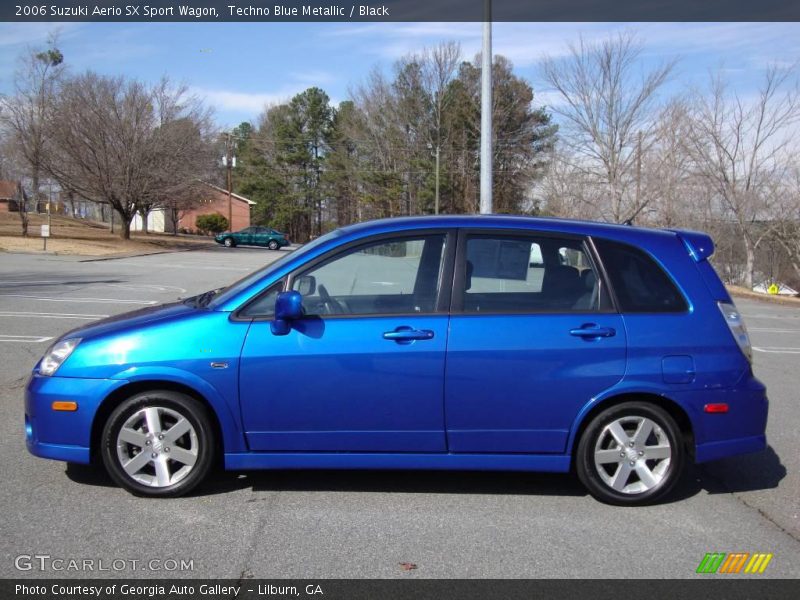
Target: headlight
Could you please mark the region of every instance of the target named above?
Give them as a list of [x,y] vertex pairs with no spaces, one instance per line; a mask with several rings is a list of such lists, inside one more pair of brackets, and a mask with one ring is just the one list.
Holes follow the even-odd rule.
[[52,346],[42,359],[40,365],[39,372],[41,375],[50,376],[54,374],[65,360],[68,358],[80,342],[80,338],[73,338],[71,339],[63,340]]

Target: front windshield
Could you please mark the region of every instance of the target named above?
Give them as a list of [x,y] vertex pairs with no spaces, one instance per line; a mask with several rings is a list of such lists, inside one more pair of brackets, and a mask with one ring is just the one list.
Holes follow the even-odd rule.
[[288,253],[277,260],[248,275],[225,288],[221,288],[201,295],[201,297],[205,296],[203,305],[213,309],[223,304],[274,270],[278,269],[289,261],[302,256],[341,234],[341,230],[334,230],[304,245],[300,248]]

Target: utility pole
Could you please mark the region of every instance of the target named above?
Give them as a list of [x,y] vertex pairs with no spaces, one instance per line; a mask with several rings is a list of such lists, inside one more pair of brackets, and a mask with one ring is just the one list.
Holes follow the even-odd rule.
[[231,133],[227,133],[226,142],[226,151],[224,161],[224,166],[226,167],[227,175],[228,210],[229,231],[233,231],[232,220],[232,182],[233,156],[233,145]]
[[52,185],[52,178],[49,181],[49,190],[47,206],[47,211],[48,223],[47,228],[48,236],[44,238],[44,250],[46,250],[46,243],[49,236],[51,232],[51,206],[53,194]]
[[434,155],[435,157],[435,203],[434,212],[437,216],[439,214],[440,196],[440,147],[438,143],[437,143]]
[[491,0],[485,0],[484,8],[485,18],[483,30],[482,68],[481,125],[480,174],[480,214],[489,214],[493,212],[492,191],[492,51],[491,36],[492,32],[491,15]]
[[636,200],[634,209],[638,211],[640,206],[641,198],[641,186],[642,164],[642,132],[638,131],[637,148],[636,177]]

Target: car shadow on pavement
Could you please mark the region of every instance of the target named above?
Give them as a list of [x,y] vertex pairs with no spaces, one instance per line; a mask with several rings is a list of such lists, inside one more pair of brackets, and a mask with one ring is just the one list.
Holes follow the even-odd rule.
[[768,446],[764,451],[716,461],[695,466],[695,470],[701,487],[711,494],[720,494],[775,489],[787,474],[787,470],[772,447]]
[[[256,492],[277,491],[313,491],[427,493],[585,496],[586,492],[574,476],[567,474],[543,473],[487,472],[454,471],[450,472],[428,471],[373,470],[273,470],[240,472],[224,471],[220,469],[210,475],[207,481],[189,494],[189,496],[204,496],[222,494],[244,489],[251,489]],[[103,487],[117,487],[101,466],[67,463],[66,474],[69,479],[79,484]]]
[[583,496],[587,493],[576,479],[568,474],[502,472],[441,471],[388,470],[278,470],[240,473],[221,473],[201,489],[197,494],[222,493],[232,488],[250,487],[255,492],[278,491],[398,493],[545,495]]
[[90,464],[66,463],[65,474],[72,481],[84,485],[104,487],[116,487],[116,485],[111,479],[103,467]]
[[[302,492],[428,493],[435,494],[480,494],[581,497],[589,495],[573,473],[557,473],[383,470],[275,470],[236,472],[224,471],[220,469],[210,475],[209,480],[190,493],[189,497],[200,497],[227,493],[247,489],[257,492],[283,491]],[[690,467],[673,492],[659,503],[673,503],[694,496],[704,490],[710,494],[732,493],[775,488],[786,475],[786,470],[772,447],[762,452]],[[78,484],[105,487],[117,487],[102,467],[67,463],[66,476]]]

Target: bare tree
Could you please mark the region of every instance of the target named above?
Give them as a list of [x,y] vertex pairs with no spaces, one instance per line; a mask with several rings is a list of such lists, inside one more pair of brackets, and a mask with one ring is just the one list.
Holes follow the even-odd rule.
[[543,214],[571,218],[591,218],[595,217],[594,211],[598,201],[592,188],[596,188],[594,181],[587,181],[585,175],[575,161],[575,157],[569,154],[569,147],[565,144],[558,144],[550,155],[542,180],[536,186],[536,198]]
[[[120,215],[122,224],[120,233],[124,240],[130,238],[130,222],[138,211],[167,200],[169,195],[194,182],[208,168],[208,154],[203,143],[206,115],[198,103],[187,98],[183,89],[171,89],[167,81],[150,88],[139,82],[117,77],[105,77],[89,72],[64,82],[57,106],[58,110],[48,122],[49,146],[47,169],[59,180],[81,195],[107,203]],[[57,115],[71,115],[67,120]]]
[[433,150],[435,159],[435,192],[434,212],[438,215],[440,203],[440,167],[442,147],[446,133],[444,121],[445,112],[452,101],[452,94],[448,94],[448,90],[457,73],[461,59],[461,46],[455,42],[442,42],[438,46],[424,51],[422,59],[422,81],[430,107],[429,111],[430,125],[428,129],[428,140],[427,145]]
[[703,195],[697,185],[703,185],[692,173],[691,159],[685,148],[685,141],[689,133],[688,110],[684,99],[675,99],[667,104],[659,114],[654,126],[653,135],[654,142],[645,156],[641,157],[641,170],[638,174],[637,183],[642,187],[638,195],[647,199],[647,206],[644,211],[642,222],[662,227],[687,227],[698,226],[698,211],[700,199]]
[[571,47],[569,56],[562,59],[546,58],[542,64],[542,73],[546,83],[557,92],[561,100],[549,108],[562,117],[566,134],[562,139],[570,148],[587,179],[595,180],[606,189],[598,197],[598,211],[602,217],[615,222],[632,221],[647,205],[650,199],[641,193],[641,182],[636,183],[639,163],[655,142],[657,104],[659,92],[672,73],[676,61],[669,61],[646,72],[636,67],[643,47],[632,33],[623,33],[597,44],[581,41]]
[[203,184],[199,181],[192,185],[192,184],[184,186],[167,195],[165,199],[160,203],[160,207],[165,211],[165,216],[170,225],[169,231],[174,235],[177,235],[180,221],[187,213],[199,205],[201,197]]
[[797,279],[800,279],[800,164],[798,162],[779,189],[776,214],[776,226],[773,231],[775,238],[786,254]]
[[744,283],[750,289],[753,285],[757,248],[778,222],[779,209],[774,191],[776,182],[784,181],[789,174],[797,147],[795,126],[800,120],[800,96],[795,68],[769,67],[758,93],[752,98],[744,98],[735,92],[729,92],[725,81],[720,74],[712,75],[707,92],[695,91],[691,107],[691,126],[687,130],[687,147],[697,172],[713,190],[720,203],[722,214],[731,220],[742,237],[745,252]]
[[212,139],[215,133],[211,123],[211,113],[196,97],[189,95],[186,85],[173,86],[166,77],[151,89],[155,123],[148,140],[150,149],[147,153],[150,175],[137,203],[137,208],[143,221],[143,229],[147,234],[147,216],[155,207],[173,212],[177,206],[183,212],[193,205],[198,191],[198,181],[207,179],[214,167],[214,156]]
[[[39,202],[40,179],[45,163],[45,125],[47,116],[52,110],[58,84],[64,72],[63,55],[57,48],[57,36],[53,35],[49,38],[47,50],[30,50],[23,57],[15,75],[13,95],[0,97],[0,123],[11,132],[13,142],[24,160],[31,183],[34,204]],[[28,236],[28,221],[27,206],[22,201],[19,212],[23,236]]]

